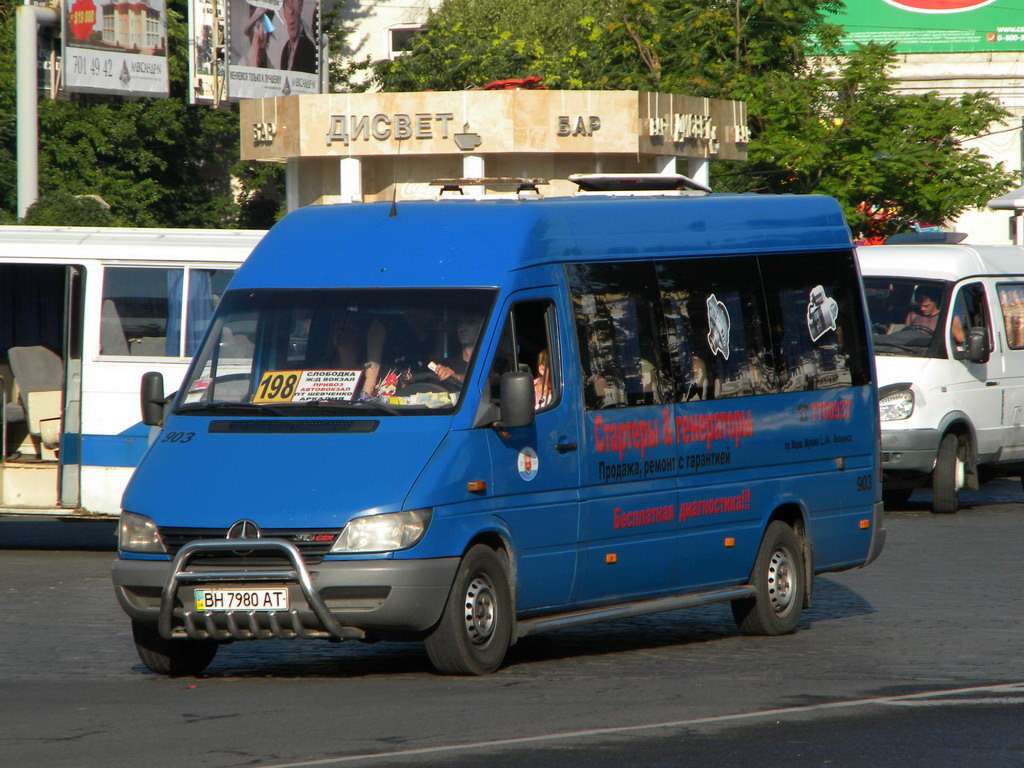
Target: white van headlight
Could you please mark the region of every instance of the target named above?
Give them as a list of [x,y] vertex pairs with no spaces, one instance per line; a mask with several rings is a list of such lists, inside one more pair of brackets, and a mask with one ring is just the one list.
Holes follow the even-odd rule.
[[156,525],[150,518],[130,512],[122,511],[119,521],[118,530],[118,541],[119,549],[124,552],[139,554],[165,554],[166,550],[163,545]]
[[332,553],[380,552],[406,549],[416,544],[425,534],[432,515],[432,509],[421,509],[365,516],[354,519],[348,523],[331,549]]
[[906,389],[897,391],[887,395],[879,400],[879,408],[881,421],[892,421],[906,419],[912,415],[914,407],[914,396],[912,390]]

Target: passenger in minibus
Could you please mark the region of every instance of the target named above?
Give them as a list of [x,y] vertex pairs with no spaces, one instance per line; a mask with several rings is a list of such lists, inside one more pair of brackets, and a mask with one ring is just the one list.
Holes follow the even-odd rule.
[[533,381],[535,397],[535,410],[541,410],[551,403],[554,398],[553,381],[549,361],[549,355],[547,349],[543,349],[538,352],[536,366],[537,375]]

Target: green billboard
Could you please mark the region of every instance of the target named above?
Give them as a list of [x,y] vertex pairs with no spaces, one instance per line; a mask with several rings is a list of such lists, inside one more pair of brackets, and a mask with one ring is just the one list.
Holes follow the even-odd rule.
[[846,11],[829,19],[844,26],[843,45],[849,49],[857,43],[875,42],[896,42],[896,51],[908,53],[953,52],[1024,51],[1024,4],[1019,0],[846,0]]

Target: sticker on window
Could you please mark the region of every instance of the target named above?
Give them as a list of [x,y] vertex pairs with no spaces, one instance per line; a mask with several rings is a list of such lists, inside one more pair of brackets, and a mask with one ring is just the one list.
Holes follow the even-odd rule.
[[709,332],[707,338],[709,346],[713,354],[721,354],[725,360],[729,359],[729,340],[731,323],[729,313],[725,304],[717,299],[716,295],[712,293],[706,300],[707,307]]
[[837,327],[838,303],[832,298],[827,296],[822,285],[817,285],[811,290],[807,307],[807,325],[811,340],[815,342],[828,331],[835,331]]
[[267,371],[262,376],[252,400],[256,404],[309,402],[320,401],[351,401],[354,397],[363,372],[359,370],[292,370],[290,371]]

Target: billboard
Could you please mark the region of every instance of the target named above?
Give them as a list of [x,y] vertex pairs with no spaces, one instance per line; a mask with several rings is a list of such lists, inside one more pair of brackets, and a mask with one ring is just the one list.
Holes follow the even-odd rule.
[[828,19],[844,26],[843,44],[848,50],[858,43],[875,42],[895,42],[897,51],[903,53],[1017,51],[1024,50],[1024,16],[1020,0],[848,0],[845,12]]
[[189,99],[190,103],[217,103],[225,98],[224,78],[215,55],[216,47],[223,38],[223,17],[217,15],[214,0],[189,0]]
[[228,0],[227,30],[228,40],[227,65],[228,99],[273,97],[294,94],[320,93],[320,57],[319,0]]
[[70,0],[64,4],[62,16],[63,60],[63,88],[70,92],[100,93],[121,95],[166,97],[169,93],[167,55],[166,11],[165,0]]

